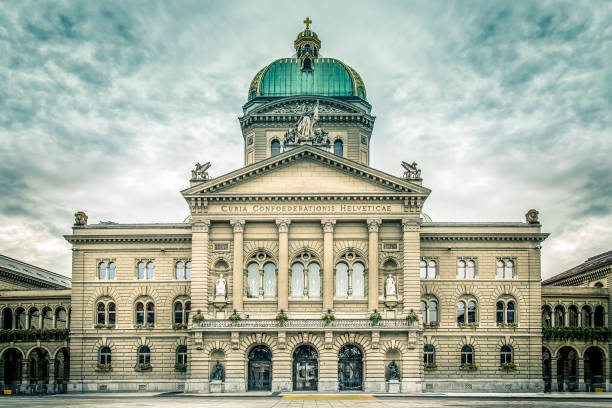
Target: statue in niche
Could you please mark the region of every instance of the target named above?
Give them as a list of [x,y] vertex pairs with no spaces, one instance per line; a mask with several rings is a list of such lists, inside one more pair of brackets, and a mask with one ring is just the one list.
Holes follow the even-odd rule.
[[392,275],[393,274],[389,274],[387,280],[386,278],[385,286],[385,290],[386,296],[394,296],[397,294],[396,289],[396,283]]
[[219,360],[217,360],[211,374],[211,381],[224,381],[224,368],[222,364],[221,364]]
[[227,282],[226,281],[223,276],[223,274],[220,274],[215,284],[216,290],[215,292],[216,296],[225,297],[226,293]]
[[394,360],[391,361],[388,366],[389,370],[389,376],[388,380],[400,380],[400,371],[398,366]]

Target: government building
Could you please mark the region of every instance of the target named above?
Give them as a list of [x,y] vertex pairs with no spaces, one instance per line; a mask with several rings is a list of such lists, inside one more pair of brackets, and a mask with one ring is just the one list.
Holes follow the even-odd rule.
[[612,250],[543,282],[541,278],[541,246],[546,237],[535,210],[528,210],[524,221],[491,223],[434,222],[422,210],[430,192],[416,163],[402,162],[403,171],[393,176],[369,166],[374,123],[364,81],[354,68],[337,59],[320,56],[321,39],[307,24],[294,41],[295,55],[273,61],[254,75],[239,122],[244,142],[243,166],[229,173],[210,177],[210,163],[197,164],[181,192],[191,212],[183,224],[88,224],[87,214],[77,211],[72,232],[64,236],[72,246],[72,280],[8,257],[0,257],[0,387],[17,392],[185,391],[190,393],[295,392],[309,391],[378,393],[604,391],[610,387],[612,345],[610,341]]

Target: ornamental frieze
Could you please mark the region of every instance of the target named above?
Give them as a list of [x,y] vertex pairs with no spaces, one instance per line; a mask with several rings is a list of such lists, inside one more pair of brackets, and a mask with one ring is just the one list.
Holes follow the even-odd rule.
[[389,214],[400,213],[404,211],[404,205],[396,203],[392,204],[388,203],[367,204],[346,204],[342,203],[324,204],[278,204],[247,203],[243,204],[215,204],[209,206],[209,214],[225,214],[229,215],[233,214],[237,215],[242,214],[262,215],[295,214],[309,215],[326,214],[348,214],[352,215],[363,214]]

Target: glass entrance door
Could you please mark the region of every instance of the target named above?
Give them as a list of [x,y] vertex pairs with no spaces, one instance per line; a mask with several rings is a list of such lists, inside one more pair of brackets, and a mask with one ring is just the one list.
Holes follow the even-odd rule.
[[312,391],[317,390],[318,380],[318,356],[316,350],[312,347],[304,344],[296,349],[293,356],[293,391]]
[[363,368],[361,351],[355,345],[346,345],[341,348],[339,352],[338,370],[339,388],[340,391],[358,390],[363,390]]
[[257,346],[249,353],[248,376],[248,389],[251,391],[271,391],[271,378],[272,370],[271,353],[269,348],[265,346]]

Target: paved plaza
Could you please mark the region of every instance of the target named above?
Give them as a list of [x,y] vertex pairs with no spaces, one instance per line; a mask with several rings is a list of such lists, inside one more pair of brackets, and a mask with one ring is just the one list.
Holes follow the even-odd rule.
[[364,407],[373,408],[410,408],[433,407],[511,407],[522,408],[555,407],[559,408],[568,407],[612,407],[612,399],[605,395],[536,395],[526,396],[508,395],[474,396],[470,395],[460,396],[409,395],[405,396],[380,396],[360,394],[356,395],[324,395],[318,394],[300,395],[219,397],[158,394],[90,395],[19,396],[4,396],[0,398],[0,406],[10,408],[14,407],[33,408],[73,407],[110,408],[130,407],[147,408],[193,407],[221,408],[246,407],[261,408],[311,408],[327,407],[356,408]]

